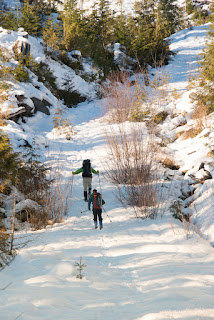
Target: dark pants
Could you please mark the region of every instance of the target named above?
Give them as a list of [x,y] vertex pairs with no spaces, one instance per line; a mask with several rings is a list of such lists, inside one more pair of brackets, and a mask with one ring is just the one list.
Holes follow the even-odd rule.
[[97,222],[97,216],[99,220],[101,223],[102,221],[102,209],[95,209],[93,208],[94,222]]

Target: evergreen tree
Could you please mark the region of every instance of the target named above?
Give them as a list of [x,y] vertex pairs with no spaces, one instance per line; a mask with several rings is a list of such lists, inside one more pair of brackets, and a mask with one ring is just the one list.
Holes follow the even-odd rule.
[[214,112],[214,93],[213,89],[214,83],[214,23],[211,27],[209,34],[210,40],[202,54],[202,61],[200,62],[201,68],[200,78],[201,82],[202,89],[200,95],[200,99],[207,107],[207,112],[209,113]]
[[50,1],[38,0],[34,0],[33,3],[34,8],[38,15],[44,23],[44,21],[48,18],[46,17],[50,16],[54,8],[54,2],[53,5]]
[[189,15],[193,13],[195,10],[195,8],[192,2],[192,0],[185,0],[186,13]]
[[113,49],[114,39],[114,23],[113,16],[110,10],[108,0],[101,0],[95,4],[91,14],[88,18],[86,34],[88,41],[90,51],[90,55],[93,59],[96,65],[101,68],[105,76],[110,70],[115,68],[114,59]]
[[155,26],[154,4],[149,1],[145,1],[144,3],[138,2],[135,3],[135,14],[133,18],[129,20],[129,29],[131,33],[132,37],[131,46],[131,50],[134,54],[134,57],[141,63],[145,64],[152,63],[153,43],[154,42]]
[[130,46],[130,40],[131,42],[129,29],[128,27],[128,24],[126,16],[122,13],[120,15],[114,18],[114,36],[115,42],[118,42],[126,47]]
[[29,80],[29,74],[27,69],[23,63],[23,61],[19,61],[17,66],[14,68],[13,72],[14,78],[15,76],[16,81],[24,82],[28,82]]
[[81,48],[82,40],[84,36],[83,32],[84,22],[83,15],[83,11],[80,10],[77,5],[77,0],[67,0],[64,7],[64,12],[62,13],[63,29],[63,42],[62,42],[65,48],[65,49],[69,51],[78,49],[81,50]]
[[0,132],[0,159],[1,157],[0,166],[0,170],[1,174],[0,181],[0,192],[4,192],[10,182],[14,183],[16,179],[18,172],[19,164],[18,155],[14,152],[9,140],[7,136],[1,131]]
[[182,24],[181,21],[182,13],[178,6],[174,3],[176,2],[172,0],[161,0],[158,2],[157,13],[157,20],[161,25],[162,23],[162,28],[159,27],[158,29],[164,29],[165,33],[165,37],[167,37],[179,30],[179,27],[180,29]]
[[100,37],[101,42],[103,47],[111,43],[113,34],[113,24],[112,13],[111,13],[108,0],[100,0],[98,4],[97,13],[97,22],[96,26],[98,27],[98,30]]
[[[0,48],[0,104],[8,99],[7,92],[11,85],[9,81],[14,81],[14,79],[12,75],[12,67],[8,67],[6,63],[7,62],[10,60],[7,57],[8,52],[6,49],[6,51]],[[2,126],[6,124],[5,121],[7,114],[6,112],[2,112],[0,107],[0,126]]]
[[25,0],[24,4],[21,10],[21,17],[19,21],[20,28],[21,27],[23,27],[25,31],[27,31],[30,35],[37,36],[41,33],[42,28],[41,19],[36,8],[32,5],[29,4],[29,0]]
[[54,50],[59,50],[61,45],[62,34],[62,30],[61,26],[57,23],[56,24],[52,18],[49,18],[46,22],[44,27],[42,31],[42,37],[48,48],[52,48]]
[[166,35],[164,29],[165,27],[156,9],[156,3],[150,0],[146,0],[143,2],[136,2],[134,8],[134,16],[129,17],[128,26],[129,31],[131,40],[128,49],[129,54],[138,60],[140,64],[144,64],[144,68],[148,64],[153,65],[162,64],[167,62],[169,52],[169,48],[168,43],[164,40]]
[[0,12],[1,18],[1,25],[3,28],[16,31],[18,29],[19,21],[17,14],[16,14],[12,11],[6,11],[4,12]]

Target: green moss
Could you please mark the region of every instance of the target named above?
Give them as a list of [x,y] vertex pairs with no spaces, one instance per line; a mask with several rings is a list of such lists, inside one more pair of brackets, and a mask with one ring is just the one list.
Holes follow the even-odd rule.
[[154,116],[154,121],[156,124],[160,124],[164,122],[168,115],[169,115],[168,112],[164,111],[163,111],[159,113]]
[[150,114],[149,110],[140,110],[139,108],[135,108],[131,113],[130,117],[130,121],[135,122],[140,122],[144,120],[145,120],[146,117]]

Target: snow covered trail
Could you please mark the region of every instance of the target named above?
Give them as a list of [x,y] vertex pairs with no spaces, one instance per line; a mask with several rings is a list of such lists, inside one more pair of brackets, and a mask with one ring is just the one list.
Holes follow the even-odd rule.
[[180,91],[185,91],[188,81],[191,77],[195,76],[195,71],[198,67],[199,55],[204,47],[206,42],[206,35],[209,28],[209,24],[195,27],[191,30],[189,29],[185,29],[170,36],[169,39],[171,43],[170,50],[176,54],[169,65],[165,66],[164,69],[170,77],[170,85]]
[[[214,291],[214,250],[209,243],[202,239],[196,234],[191,234],[189,240],[181,223],[171,220],[170,216],[159,217],[155,220],[147,220],[135,219],[117,203],[112,192],[114,187],[102,178],[102,170],[100,160],[104,151],[104,136],[98,134],[104,127],[103,121],[100,119],[87,122],[76,126],[77,132],[72,142],[65,139],[55,139],[54,143],[58,142],[58,148],[63,145],[63,158],[74,165],[75,169],[80,166],[83,158],[90,158],[96,169],[101,169],[103,195],[106,202],[105,208],[112,221],[103,213],[104,227],[102,231],[93,229],[92,216],[90,212],[80,212],[87,209],[87,205],[83,200],[82,179],[81,175],[75,176],[69,214],[64,223],[49,227],[44,231],[38,231],[34,233],[35,239],[22,249],[12,263],[0,273],[0,289],[7,288],[0,291],[0,320],[12,320],[18,318],[24,320],[51,319],[102,320],[177,319],[189,320],[196,319],[214,319],[213,295]],[[78,271],[74,264],[80,262],[80,257],[86,266],[82,272],[84,276],[83,280],[76,278]],[[63,167],[65,177],[71,176],[72,166]],[[93,185],[98,186],[98,178],[94,176]],[[29,236],[33,237],[30,231]]]
[[[135,320],[140,319],[213,319],[214,265],[213,248],[195,234],[190,240],[185,240],[185,234],[180,226],[175,225],[173,230],[166,219],[151,221],[146,221],[131,219],[120,209],[108,211],[113,221],[111,224],[104,215],[104,227],[102,231],[92,229],[92,217],[88,214],[77,213],[63,223],[47,229],[41,236],[21,251],[12,264],[1,272],[1,288],[11,283],[6,290],[0,291],[1,301],[1,319],[7,320],[14,319],[21,313],[20,319],[73,319],[77,320],[84,319],[90,320],[95,319]],[[82,280],[75,278],[78,273],[74,264],[81,259],[86,266],[82,272],[84,276]]]
[[[72,121],[75,133],[73,139],[69,141],[53,132],[52,118],[39,113],[34,117],[29,119],[22,127],[39,141],[46,141],[49,149],[42,147],[41,154],[45,154],[44,160],[51,164],[58,162],[62,175],[68,182],[72,182],[72,171],[80,167],[84,158],[91,158],[93,168],[100,170],[101,183],[106,210],[112,221],[103,213],[104,227],[102,231],[93,229],[92,214],[87,211],[87,205],[83,200],[82,176],[78,175],[73,177],[72,196],[69,200],[70,210],[63,223],[50,226],[45,230],[33,232],[28,231],[27,235],[31,241],[21,249],[13,262],[0,273],[0,320],[101,320],[170,320],[174,319],[191,320],[210,320],[214,318],[214,249],[209,243],[191,230],[185,229],[183,225],[166,213],[154,220],[146,220],[136,219],[117,202],[114,196],[114,186],[103,178],[102,158],[106,154],[104,132],[107,125],[102,119],[95,119],[101,113],[96,101],[89,104],[83,103],[78,108],[66,110],[66,118]],[[173,61],[167,66],[174,71],[175,83],[179,83],[180,88],[187,81],[186,76],[176,82],[176,75],[180,76],[173,67]],[[80,262],[80,256],[85,266],[82,272],[84,279],[77,279],[78,270],[75,264]],[[99,178],[94,174],[93,187],[99,188]],[[185,69],[188,58],[184,62]],[[177,47],[181,46],[177,40]],[[175,59],[180,58],[178,53]],[[176,188],[173,193],[179,192]]]

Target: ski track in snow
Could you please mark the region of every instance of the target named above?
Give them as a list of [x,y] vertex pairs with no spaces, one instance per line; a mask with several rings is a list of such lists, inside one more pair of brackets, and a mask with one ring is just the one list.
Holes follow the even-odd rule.
[[[187,232],[180,222],[167,215],[159,216],[154,220],[146,220],[136,219],[123,209],[113,195],[114,188],[102,175],[103,166],[102,161],[106,151],[105,147],[104,132],[107,125],[102,119],[95,119],[100,113],[100,108],[96,101],[88,104],[83,102],[78,108],[68,110],[67,115],[73,124],[75,133],[71,142],[50,132],[51,117],[37,115],[33,118],[28,119],[25,128],[31,128],[36,136],[41,137],[48,143],[48,150],[44,149],[47,163],[57,162],[68,188],[72,188],[72,195],[69,201],[69,212],[64,222],[41,231],[22,233],[32,241],[20,250],[14,261],[0,273],[0,320],[42,320],[111,320],[165,320],[169,319],[196,320],[214,320],[214,251],[209,243],[190,230],[190,238],[187,240]],[[87,209],[87,204],[83,200],[82,174],[74,176],[72,185],[72,171],[80,167],[84,158],[90,158],[95,169],[100,170],[100,175],[103,197],[106,202],[104,207],[112,221],[112,223],[103,211],[104,227],[102,231],[93,229],[92,213],[88,212],[80,212]],[[206,32],[200,27],[192,31],[181,32],[172,37],[174,50],[178,50],[178,55],[167,67],[173,74],[172,84],[185,90],[190,50],[193,61],[201,45],[186,48],[185,59],[183,60],[183,48],[188,38]],[[85,277],[81,280],[76,278],[78,271],[74,265],[81,260],[86,266],[82,272]],[[99,189],[99,177],[93,175],[93,186]],[[180,69],[185,67],[185,72],[181,74]]]

